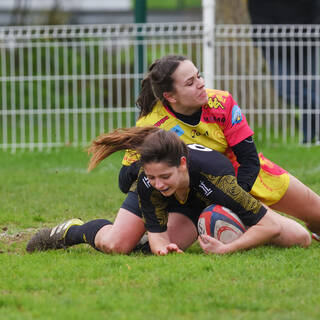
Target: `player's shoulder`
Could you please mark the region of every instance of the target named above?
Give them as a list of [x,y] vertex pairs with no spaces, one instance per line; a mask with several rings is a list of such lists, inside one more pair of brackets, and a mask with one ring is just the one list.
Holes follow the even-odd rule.
[[151,125],[159,127],[163,126],[170,118],[171,120],[171,116],[164,107],[161,101],[158,101],[155,105],[152,110],[148,115],[140,117],[136,122],[136,126],[140,127],[144,126]]
[[212,111],[217,112],[215,111],[225,112],[229,110],[231,106],[233,100],[231,94],[227,91],[212,89],[206,89],[206,90],[208,97],[208,101],[207,105],[204,106],[204,109],[208,111]]
[[234,174],[234,169],[229,159],[221,153],[217,151],[203,146],[198,144],[188,144],[189,152],[189,159],[190,167],[194,170],[204,172],[210,174],[220,175],[225,174]]
[[210,97],[217,96],[218,98],[222,97],[226,98],[226,97],[230,96],[230,93],[227,91],[215,89],[206,88],[206,93],[207,91],[208,97]]
[[137,189],[138,193],[141,197],[142,194],[144,198],[146,198],[150,196],[150,193],[153,189],[147,177],[144,172],[143,168],[140,168],[138,175],[137,182]]

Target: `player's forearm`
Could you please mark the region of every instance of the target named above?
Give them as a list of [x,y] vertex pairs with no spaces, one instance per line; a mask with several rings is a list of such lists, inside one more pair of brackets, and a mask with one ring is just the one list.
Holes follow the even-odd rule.
[[239,184],[242,188],[248,192],[251,190],[254,183],[259,173],[260,169],[260,162],[256,148],[252,137],[248,137],[248,138],[242,141],[236,145],[232,147],[232,149],[236,156],[237,160],[240,165],[238,169],[237,179]]
[[240,237],[236,240],[224,246],[224,253],[229,253],[237,251],[250,249],[270,242],[271,240],[279,235],[281,230],[281,227],[273,218],[272,212],[269,208],[264,217],[255,225],[251,227]]

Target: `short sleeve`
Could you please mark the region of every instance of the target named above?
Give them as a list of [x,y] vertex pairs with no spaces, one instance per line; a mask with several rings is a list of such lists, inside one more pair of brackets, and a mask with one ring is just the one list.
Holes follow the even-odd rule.
[[250,136],[252,136],[254,133],[248,124],[245,116],[230,94],[227,98],[225,105],[226,109],[225,108],[226,116],[226,121],[224,129],[224,134],[228,143],[228,145],[232,147]]

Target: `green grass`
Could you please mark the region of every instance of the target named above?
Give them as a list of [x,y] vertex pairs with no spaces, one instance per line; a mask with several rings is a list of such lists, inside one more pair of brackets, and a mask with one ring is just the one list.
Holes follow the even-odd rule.
[[[19,152],[15,154],[0,152],[0,319],[196,319],[320,319],[320,289],[318,284],[320,249],[319,244],[314,242],[308,250],[298,248],[282,249],[271,247],[262,247],[246,252],[223,256],[206,256],[196,243],[183,255],[174,254],[164,257],[146,256],[134,254],[128,256],[104,255],[85,245],[74,247],[64,251],[55,251],[32,254],[25,254],[25,243],[35,230],[44,226],[52,226],[68,217],[80,217],[85,220],[103,217],[113,219],[124,197],[117,188],[117,176],[122,154],[117,154],[105,161],[91,173],[86,173],[87,155],[79,149],[65,148],[59,151],[45,152]],[[266,156],[283,166],[320,194],[320,147],[314,147],[274,146],[263,149]]]

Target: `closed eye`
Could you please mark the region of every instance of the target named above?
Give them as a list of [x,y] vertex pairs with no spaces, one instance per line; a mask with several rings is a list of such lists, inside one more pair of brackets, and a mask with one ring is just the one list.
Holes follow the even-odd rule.
[[161,178],[165,180],[170,178],[170,175],[164,175],[160,176]]
[[195,78],[199,79],[203,77],[202,76],[199,71],[198,71],[195,77],[193,77],[189,79],[188,80],[186,83],[187,86],[192,86],[194,84],[194,80]]

